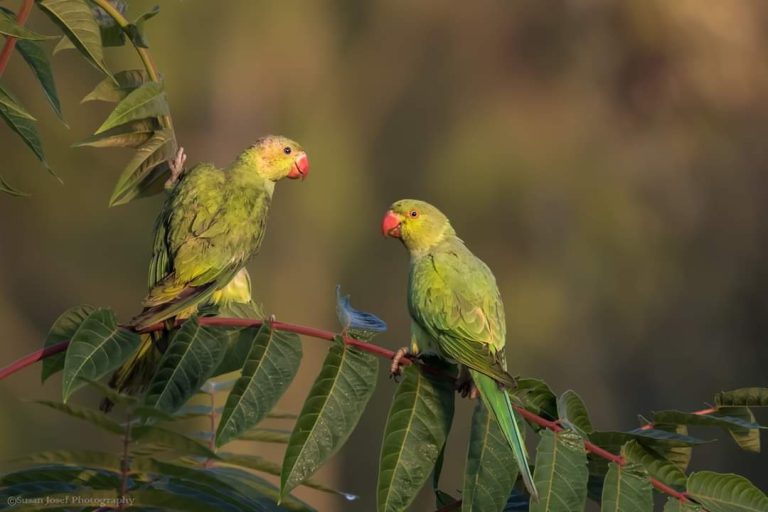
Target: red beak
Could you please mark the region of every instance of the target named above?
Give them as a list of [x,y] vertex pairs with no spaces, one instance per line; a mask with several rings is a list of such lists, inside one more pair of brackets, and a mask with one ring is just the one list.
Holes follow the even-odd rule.
[[383,236],[388,236],[396,238],[401,238],[401,231],[400,227],[401,223],[400,217],[393,212],[394,211],[388,210],[382,220],[381,228]]
[[309,174],[310,166],[307,156],[305,152],[301,151],[296,157],[294,161],[294,165],[287,177],[291,179],[296,179],[300,178],[303,179]]

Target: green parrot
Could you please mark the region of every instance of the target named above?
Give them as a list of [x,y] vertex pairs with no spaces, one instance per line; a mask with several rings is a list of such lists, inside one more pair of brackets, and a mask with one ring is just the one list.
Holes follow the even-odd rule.
[[495,279],[487,265],[473,254],[457,236],[447,217],[435,207],[423,201],[406,199],[395,202],[385,214],[381,228],[384,235],[401,240],[410,253],[408,306],[412,321],[412,340],[410,346],[399,350],[392,362],[392,373],[399,373],[399,361],[408,354],[415,355],[433,353],[458,363],[462,369],[461,389],[475,397],[478,391],[485,406],[493,413],[513,451],[525,484],[535,501],[538,496],[528,464],[525,446],[509,396],[505,389],[516,386],[514,378],[508,373],[504,351],[506,330],[503,305]]
[[[226,168],[220,169],[210,164],[200,164],[182,173],[183,153],[179,154],[172,170],[168,195],[156,222],[153,252],[149,266],[149,293],[143,301],[144,310],[127,325],[139,332],[159,322],[166,322],[167,330],[172,327],[174,320],[191,316],[202,306],[209,303],[220,305],[229,302],[251,302],[250,277],[244,267],[250,258],[258,252],[264,236],[269,209],[276,182],[285,178],[293,179],[306,178],[310,168],[306,153],[298,143],[282,136],[266,136],[244,151]],[[115,372],[109,386],[131,393],[140,392],[149,382],[166,343],[167,333],[161,331],[146,336],[134,356]],[[109,410],[112,404],[106,399],[102,403],[102,410]]]

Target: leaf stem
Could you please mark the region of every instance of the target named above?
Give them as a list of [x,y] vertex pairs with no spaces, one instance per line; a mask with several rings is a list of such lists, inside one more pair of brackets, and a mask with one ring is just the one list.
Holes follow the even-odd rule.
[[[0,54],[0,77],[4,73],[16,44],[17,38],[9,36],[6,36],[5,43]],[[18,25],[23,26],[26,22],[30,14],[34,1],[35,0],[24,0],[17,14],[16,21]]]
[[[159,75],[149,50],[136,45],[132,38],[129,38],[144,66],[150,79],[155,82],[160,82]],[[127,29],[131,24],[108,0],[93,0],[93,2],[103,10],[107,14],[123,29]],[[173,125],[171,117],[166,115],[160,117],[163,126],[173,131]]]
[[[54,345],[40,349],[21,358],[0,370],[0,380],[1,380],[34,363],[52,355],[66,350],[70,341],[64,341]],[[271,324],[273,329],[282,331],[291,332],[313,338],[333,341],[339,334],[317,328],[290,323],[268,320]],[[201,325],[228,327],[260,327],[265,320],[222,317],[203,317],[198,320]],[[343,336],[344,342],[359,349],[386,359],[392,359],[395,352],[380,346],[350,337]],[[512,406],[526,419],[544,428],[557,432],[563,431],[563,427],[556,422],[542,417],[518,405]],[[627,463],[622,456],[614,454],[600,447],[589,441],[584,441],[586,451],[622,466]],[[680,492],[672,488],[655,478],[650,478],[650,482],[658,491],[673,497],[684,503],[694,502],[685,492]],[[146,333],[165,329],[164,323],[156,323],[144,329],[140,333]],[[458,501],[441,508],[438,512],[446,512],[457,509]],[[708,409],[695,412],[695,414],[711,414],[715,409]],[[400,362],[404,365],[413,364],[413,360],[406,357]],[[177,321],[178,326],[183,322]],[[645,425],[645,429],[652,428]]]

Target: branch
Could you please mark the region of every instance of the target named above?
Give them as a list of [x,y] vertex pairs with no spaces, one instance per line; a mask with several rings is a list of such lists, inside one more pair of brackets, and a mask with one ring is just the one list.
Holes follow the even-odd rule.
[[[0,75],[1,77],[6,68],[16,44],[16,37],[6,36],[5,43],[1,52],[0,53]],[[16,19],[18,25],[22,26],[26,23],[35,0],[24,0],[18,13]]]
[[[0,370],[0,381],[34,363],[52,355],[64,351],[67,347],[70,341],[64,341],[57,344],[38,350],[23,357]],[[272,328],[280,331],[291,332],[313,338],[331,341],[340,335],[333,332],[312,327],[277,321],[271,321]],[[197,320],[202,325],[225,327],[259,327],[264,324],[263,320],[224,317],[204,317]],[[388,359],[392,359],[396,352],[374,344],[346,336],[342,336],[344,342],[361,350]],[[559,433],[563,428],[555,421],[546,419],[518,405],[513,405],[520,415],[539,426]],[[615,463],[620,466],[624,466],[626,462],[622,456],[614,454],[585,439],[584,446],[587,451],[597,456]],[[659,480],[651,477],[649,482],[659,491],[675,498],[684,503],[694,503],[685,492],[680,492],[670,487]],[[161,322],[152,325],[140,331],[142,334],[165,329],[165,325]],[[460,504],[460,500],[442,508],[437,512],[447,512],[455,509]],[[714,408],[698,411],[694,414],[707,414],[714,412]],[[413,360],[406,357],[400,362],[404,365],[413,364]],[[650,429],[653,425],[649,424],[641,428]],[[177,320],[176,325],[180,325],[183,321]]]

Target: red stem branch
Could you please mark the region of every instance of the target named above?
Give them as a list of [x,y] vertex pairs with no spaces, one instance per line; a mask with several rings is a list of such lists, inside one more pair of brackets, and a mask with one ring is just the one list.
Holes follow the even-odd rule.
[[[16,44],[16,37],[6,36],[5,44],[0,52],[0,75],[1,77],[6,68]],[[17,15],[16,20],[18,25],[23,26],[26,22],[30,14],[34,1],[35,0],[24,0]]]
[[[64,351],[67,347],[70,341],[64,341],[57,344],[36,351],[21,358],[0,370],[0,381],[34,363],[52,355]],[[313,338],[331,341],[340,335],[333,332],[302,325],[276,321],[271,321],[271,327],[276,330],[295,333]],[[264,320],[220,317],[203,317],[198,320],[201,325],[228,327],[258,327],[264,324]],[[347,344],[380,357],[390,359],[395,355],[394,351],[354,338],[344,336],[343,340]],[[526,419],[542,427],[555,432],[559,432],[564,429],[555,421],[546,419],[520,406],[514,405],[515,409]],[[623,466],[626,462],[622,456],[614,454],[600,447],[589,441],[585,441],[584,446],[587,451],[602,458]],[[690,504],[691,500],[686,493],[677,491],[655,478],[650,478],[651,483],[658,491]],[[165,328],[163,323],[158,323],[143,329],[141,333],[157,331]],[[460,501],[444,506],[439,512],[447,512],[456,508]],[[712,408],[694,412],[701,415],[710,414],[716,410]],[[403,365],[413,364],[410,359],[406,358],[401,361]],[[647,430],[654,427],[651,423],[642,427]]]

